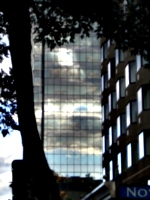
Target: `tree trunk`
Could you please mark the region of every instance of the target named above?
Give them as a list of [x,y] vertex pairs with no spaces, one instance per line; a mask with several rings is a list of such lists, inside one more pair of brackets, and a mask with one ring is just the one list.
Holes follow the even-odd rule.
[[52,172],[49,167],[43,150],[42,145],[37,128],[35,116],[34,111],[33,88],[32,70],[31,61],[31,52],[32,48],[31,43],[31,27],[29,15],[29,0],[23,0],[25,1],[17,0],[8,0],[9,3],[8,8],[7,16],[9,21],[9,29],[10,49],[14,71],[15,80],[17,96],[18,114],[20,130],[22,139],[23,147],[23,158],[26,164],[27,175],[33,178],[34,185],[36,189],[36,195],[38,198],[38,200],[48,200],[52,199],[56,200],[60,200],[59,192],[57,186],[55,179]]

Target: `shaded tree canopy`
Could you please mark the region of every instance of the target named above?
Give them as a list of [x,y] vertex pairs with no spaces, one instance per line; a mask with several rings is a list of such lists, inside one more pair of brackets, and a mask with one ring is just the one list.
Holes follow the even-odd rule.
[[[90,36],[90,31],[94,30],[97,38],[104,37],[107,39],[114,39],[116,43],[116,48],[121,48],[124,50],[130,50],[134,55],[141,54],[144,58],[150,62],[150,7],[147,0],[138,0],[134,1],[128,0],[110,0],[100,1],[94,0],[91,2],[82,3],[78,0],[73,3],[67,0],[52,0],[38,1],[28,0],[27,3],[29,4],[30,10],[31,21],[33,25],[34,34],[35,36],[34,41],[37,42],[45,41],[49,48],[52,49],[65,43],[74,42],[75,36],[76,34],[80,34],[81,38]],[[9,77],[3,70],[0,77],[1,97],[4,97],[1,101],[1,115],[1,122],[5,124],[2,129],[4,137],[12,125],[12,128],[19,129],[7,108],[8,104],[7,102],[9,98],[9,105],[11,112],[16,112],[16,103],[14,94],[14,90],[13,72]],[[8,11],[6,3],[8,2],[3,0],[0,4],[0,25],[0,34],[9,34]],[[3,61],[2,55],[7,56],[9,47],[7,47],[4,43],[0,43],[0,61]]]
[[[20,129],[19,128],[19,127],[15,121],[13,116],[17,114],[17,110],[16,93],[14,82],[13,71],[11,68],[8,75],[3,69],[1,69],[0,74],[0,125],[0,131],[4,137],[11,131],[15,129],[16,130]],[[9,48],[5,43],[3,40],[3,36],[5,35],[6,30],[3,26],[3,16],[4,15],[0,14],[0,54],[0,62],[3,63],[4,58],[9,56]]]
[[16,92],[14,84],[14,79],[13,74],[11,69],[10,74],[9,76],[5,71],[1,70],[0,77],[0,89],[1,94],[0,103],[0,130],[3,136],[5,137],[10,131],[15,130],[19,130],[19,126],[15,120],[14,117],[17,113],[17,105],[16,96]]
[[[33,11],[36,15],[36,26],[34,30],[36,34],[35,41],[40,41],[44,39],[48,45],[51,49],[55,47],[55,45],[62,45],[67,42],[74,42],[75,35],[79,33],[82,37],[89,36],[91,30],[94,30],[98,38],[103,36],[107,39],[114,39],[116,43],[116,48],[121,48],[124,50],[132,49],[132,54],[140,54],[150,61],[150,19],[150,8],[147,0],[140,1],[140,0],[133,1],[129,0],[113,0],[99,1],[95,0],[91,2],[87,2],[85,3],[78,0],[73,3],[67,0],[53,0],[49,1],[46,1],[39,6],[35,3],[35,10],[33,6]],[[94,28],[92,24],[96,24]]]
[[[107,39],[114,39],[116,43],[118,48],[122,48],[123,50],[132,49],[132,54],[140,54],[144,56],[148,61],[150,57],[149,55],[150,49],[150,8],[147,0],[137,0],[133,1],[129,0],[99,0],[101,1],[93,0],[91,4],[91,2],[83,2],[78,0],[74,2],[74,3],[68,0],[48,0],[38,1],[28,0],[27,2],[30,7],[31,19],[34,24],[35,42],[39,42],[44,39],[48,46],[52,49],[57,45],[61,46],[65,43],[70,42],[74,42],[75,35],[79,33],[81,37],[90,36],[90,31],[94,30],[98,38],[103,36]],[[5,17],[4,23],[6,27],[7,17]],[[7,7],[0,5],[4,9],[4,14]],[[96,24],[94,28],[93,26],[94,22]]]

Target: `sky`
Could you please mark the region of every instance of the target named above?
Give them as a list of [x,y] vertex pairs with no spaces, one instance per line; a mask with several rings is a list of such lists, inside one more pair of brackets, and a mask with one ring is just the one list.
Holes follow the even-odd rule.
[[[3,137],[1,133],[0,136],[0,200],[11,200],[12,198],[11,188],[9,186],[12,180],[11,165],[12,161],[18,159],[22,159],[22,144],[20,134],[18,131],[14,131],[12,132],[4,138]],[[11,67],[11,62],[10,58],[7,58],[3,57],[4,59],[2,63],[0,63],[0,69],[2,69],[6,72],[8,72],[10,67]],[[0,41],[5,43],[8,44],[8,40],[6,36],[4,36],[4,38]]]
[[5,200],[12,199],[11,187],[10,189],[9,187],[10,183],[12,180],[11,165],[12,161],[18,159],[22,159],[22,146],[20,134],[18,131],[14,131],[8,135],[4,138],[3,137],[1,133],[0,136],[0,200]]

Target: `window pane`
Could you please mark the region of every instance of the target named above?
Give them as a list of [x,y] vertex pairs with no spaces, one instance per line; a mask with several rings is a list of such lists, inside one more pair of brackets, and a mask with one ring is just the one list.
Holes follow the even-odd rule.
[[116,92],[113,92],[111,96],[113,97],[111,98],[112,100],[111,99],[112,105],[112,109],[116,109]]
[[80,56],[79,58],[79,53],[75,52],[77,53],[73,54],[73,61],[77,61],[78,63]]
[[117,48],[115,51],[115,66],[117,66],[119,62],[119,50]]
[[129,103],[126,107],[126,126],[128,127],[130,124],[130,105]]
[[126,150],[125,150],[121,153],[122,161],[122,171],[125,171],[127,167],[127,159]]
[[111,66],[109,61],[107,68],[108,66],[108,81],[111,77]]
[[118,168],[118,173],[121,174],[122,172],[121,158],[121,154],[120,152],[117,156],[117,160]]
[[34,62],[34,68],[33,66],[34,70],[40,70],[41,68],[41,62],[35,61]]
[[84,94],[85,96],[86,92],[87,87],[85,86],[80,86],[80,91],[83,96]]
[[110,38],[107,42],[107,48],[111,47],[110,46]]
[[33,79],[34,83],[35,86],[40,86],[41,84],[41,77],[34,77],[34,81]]
[[127,145],[127,167],[129,168],[132,164],[132,156],[131,147],[131,143]]
[[111,73],[111,77],[112,79],[115,75],[115,58],[111,58],[110,61],[110,63],[111,67],[110,65]]
[[126,89],[128,87],[129,83],[129,65],[127,65],[125,69],[125,83]]
[[116,84],[116,99],[118,102],[120,94],[119,89],[119,79]]
[[115,58],[110,59],[110,62],[108,64],[108,81],[111,77],[112,79],[115,75]]
[[131,119],[132,123],[136,122],[137,120],[137,105],[136,101],[132,102],[131,103]]
[[109,176],[110,174],[109,180],[111,181],[113,178],[113,162],[111,160],[109,163]]
[[139,55],[136,56],[136,61],[137,71],[140,69],[141,65],[141,56]]
[[86,62],[87,58],[86,57],[86,53],[80,53],[80,62]]
[[126,117],[124,113],[122,116],[121,114],[121,134],[125,134],[126,132]]
[[122,62],[124,59],[124,53],[122,49],[120,49],[119,52],[119,62]]
[[120,122],[120,115],[117,119],[117,138],[121,135]]
[[74,94],[75,95],[80,95],[80,87],[78,86],[74,86],[74,92],[73,90]]
[[133,164],[136,164],[138,161],[138,144],[139,143],[136,142],[132,143],[132,160]]
[[143,107],[144,105],[144,109],[150,109],[150,90],[149,85],[145,85],[147,86],[143,87],[143,105],[144,103]]
[[[92,61],[95,62],[99,62],[100,60],[100,58],[99,53],[93,53],[92,57]],[[90,61],[90,60],[89,59],[89,61]]]
[[101,78],[101,92],[103,92],[104,88],[104,74]]
[[138,109],[138,113],[139,115],[142,111],[142,89],[140,88],[137,93]]
[[108,109],[108,104],[105,104],[104,109],[105,115],[105,119],[108,119],[108,112],[109,114]]
[[[103,178],[106,174],[106,169],[104,167],[102,170]],[[103,180],[104,182],[104,179]]]
[[105,151],[107,151],[109,147],[109,141],[108,134],[106,134],[105,137]]
[[103,47],[101,47],[100,51],[101,63],[102,63],[104,59],[103,54]]
[[40,56],[42,52],[41,48],[42,47],[34,44],[34,48],[33,51],[34,49],[34,54],[40,54]]
[[112,134],[113,142],[116,143],[117,133],[116,126],[112,126]]
[[104,116],[105,118],[104,113],[104,104],[102,107],[102,122],[104,122]]
[[112,127],[110,127],[109,130],[109,146],[113,145],[112,144]]
[[103,56],[104,54],[104,59],[107,59],[107,43],[104,43],[103,48],[103,54],[104,52]]
[[139,159],[140,159],[144,157],[144,136],[143,132],[139,134],[138,138],[138,142],[139,146],[138,145],[139,153]]
[[132,83],[136,82],[136,62],[132,62],[129,64],[130,72],[129,71],[130,78],[130,83]]
[[102,146],[103,144],[102,149],[102,153],[105,153],[105,136],[103,136],[102,139]]
[[109,112],[111,112],[111,93],[108,98],[109,104]]
[[147,63],[148,65],[148,62],[143,56],[141,60],[142,60],[142,66],[146,65]]
[[120,80],[120,97],[124,97],[125,95],[125,80],[126,79],[122,78]]
[[145,134],[145,139],[144,137],[145,143],[145,147],[146,155],[150,155],[150,130],[146,130],[144,134]]
[[104,89],[108,88],[108,77],[106,72],[104,75]]

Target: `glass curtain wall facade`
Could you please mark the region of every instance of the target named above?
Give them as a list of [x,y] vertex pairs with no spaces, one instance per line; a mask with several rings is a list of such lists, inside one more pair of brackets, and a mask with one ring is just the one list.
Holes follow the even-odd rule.
[[[44,123],[43,125],[44,135],[44,148],[47,159],[51,169],[52,169],[61,176],[76,176],[85,177],[88,173],[95,179],[102,179],[101,155],[102,153],[101,148],[102,144],[101,139],[101,117],[100,94],[100,57],[99,40],[96,39],[95,35],[91,35],[90,38],[81,39],[77,36],[74,43],[68,44],[61,47],[57,47],[51,52],[46,46],[42,52],[42,44],[34,44],[34,70],[33,68],[34,85],[35,113],[40,134],[41,134],[41,127],[42,115]],[[42,79],[42,60],[44,65],[43,80]],[[44,104],[42,111],[42,100]]]

